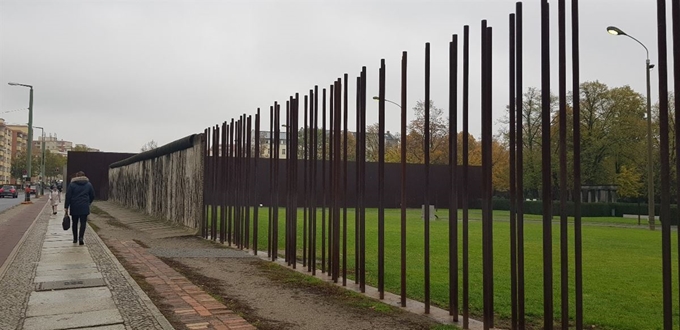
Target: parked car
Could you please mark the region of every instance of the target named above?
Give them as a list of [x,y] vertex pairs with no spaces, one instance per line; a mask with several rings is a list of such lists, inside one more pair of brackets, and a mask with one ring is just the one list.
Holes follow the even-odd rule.
[[18,193],[15,187],[9,185],[5,185],[0,188],[0,197],[4,197],[8,196],[13,198],[17,198],[18,197]]
[[36,193],[37,186],[35,185],[30,185],[30,193],[35,195]]

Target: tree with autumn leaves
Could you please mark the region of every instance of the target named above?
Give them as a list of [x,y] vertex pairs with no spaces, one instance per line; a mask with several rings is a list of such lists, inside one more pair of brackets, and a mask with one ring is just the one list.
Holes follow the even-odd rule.
[[[620,197],[635,198],[643,196],[646,179],[646,139],[645,98],[628,86],[610,87],[598,81],[581,83],[578,98],[580,105],[581,153],[582,185],[618,185]],[[523,126],[522,130],[523,138],[522,144],[524,156],[524,194],[529,198],[537,198],[542,185],[541,176],[541,92],[535,88],[530,88],[523,94],[522,113]],[[557,98],[551,94],[551,166],[553,191],[559,191],[559,122]],[[572,92],[567,99],[567,163],[568,169],[573,169],[573,137],[572,133],[573,111],[572,103],[575,97]],[[573,187],[572,171],[568,170],[568,188]],[[507,125],[503,130],[503,136],[507,137]]]
[[[430,139],[429,143],[430,163],[437,165],[445,165],[449,163],[449,118],[445,117],[443,109],[437,107],[430,99],[430,120],[429,125]],[[420,164],[424,163],[424,134],[425,130],[424,101],[418,101],[413,109],[414,117],[407,126],[406,147],[406,162]],[[492,143],[492,183],[496,191],[507,191],[509,187],[509,153],[506,143],[498,137],[494,137]],[[469,159],[469,165],[476,166],[481,166],[481,143],[472,135],[468,133]],[[400,151],[401,146],[397,144],[386,150],[386,162],[401,162]],[[462,132],[457,132],[458,164],[462,164],[462,144],[464,137]]]
[[[628,86],[610,87],[598,81],[581,83],[578,97],[581,108],[581,135],[582,179],[583,185],[601,185],[618,184],[621,196],[633,198],[644,195],[646,183],[645,132],[645,98]],[[524,195],[528,198],[537,198],[542,187],[541,164],[542,136],[541,117],[542,92],[536,88],[530,88],[523,94],[522,113],[522,126],[524,163]],[[448,164],[449,154],[449,121],[443,109],[438,107],[430,99],[429,148],[431,164],[440,165]],[[492,139],[492,182],[495,192],[509,191],[509,142],[506,116],[505,124]],[[418,101],[413,109],[414,115],[407,126],[406,145],[406,162],[424,164],[424,101]],[[551,94],[550,112],[551,116],[551,147],[553,191],[559,191],[559,145],[558,141],[559,131],[558,98]],[[377,123],[367,127],[366,140],[367,161],[377,161],[379,136]],[[401,161],[401,138],[395,133],[396,142],[385,145],[385,162],[397,163]],[[473,135],[469,135],[469,165],[481,165],[481,143]],[[573,142],[571,128],[574,109],[568,104],[567,117],[569,130],[567,134],[568,166],[573,169]],[[355,160],[356,137],[352,133],[348,137],[348,160]],[[457,131],[458,163],[462,165],[462,133]],[[575,96],[570,94],[566,103],[572,104]],[[570,189],[574,179],[570,176],[568,182]]]

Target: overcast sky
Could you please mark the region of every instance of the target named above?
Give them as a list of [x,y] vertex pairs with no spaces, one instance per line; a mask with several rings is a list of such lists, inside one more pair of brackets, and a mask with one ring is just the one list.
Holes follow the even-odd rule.
[[[147,141],[154,140],[161,145],[246,113],[253,114],[259,106],[264,111],[263,122],[268,123],[268,108],[275,101],[284,102],[296,92],[303,94],[315,85],[326,88],[337,78],[349,72],[352,92],[356,77],[364,65],[368,69],[369,124],[377,120],[377,103],[369,98],[377,93],[377,78],[380,59],[387,59],[387,98],[399,102],[401,52],[409,51],[409,108],[424,97],[424,44],[430,41],[432,54],[432,99],[438,107],[448,107],[448,44],[452,34],[462,34],[464,24],[471,25],[471,132],[477,136],[481,130],[479,120],[479,40],[480,20],[485,18],[494,29],[494,64],[493,101],[495,122],[503,116],[508,97],[508,14],[514,11],[515,1],[498,0],[398,1],[159,1],[140,0],[126,1],[0,0],[0,113],[10,123],[27,123],[28,111],[13,111],[28,108],[28,88],[7,86],[10,81],[34,85],[34,124],[63,139],[112,152],[137,152]],[[604,31],[608,25],[615,25],[647,44],[653,64],[657,64],[656,5],[652,0],[581,0],[581,81],[598,80],[611,86],[627,85],[645,94],[644,49],[629,38],[611,36]],[[540,86],[540,0],[524,1],[525,13],[525,87]],[[551,7],[553,92],[557,94],[557,1],[551,1]],[[398,131],[399,125],[398,108],[387,103],[387,130]],[[652,101],[658,100],[656,68],[652,74]],[[350,115],[350,130],[354,120]]]

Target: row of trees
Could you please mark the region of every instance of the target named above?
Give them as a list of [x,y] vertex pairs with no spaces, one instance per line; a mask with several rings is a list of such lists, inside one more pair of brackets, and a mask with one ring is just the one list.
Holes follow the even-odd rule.
[[[646,197],[647,176],[646,171],[647,160],[646,153],[646,98],[628,86],[610,87],[598,81],[582,82],[578,97],[580,109],[582,185],[619,185],[619,196],[630,198]],[[523,95],[522,105],[525,196],[537,199],[541,190],[541,143],[542,139],[541,118],[541,91],[530,87]],[[449,164],[449,119],[442,108],[437,107],[430,101],[430,158],[432,164]],[[495,191],[503,192],[509,190],[509,152],[507,115],[501,122],[502,127],[492,141],[493,183]],[[406,145],[406,159],[408,163],[423,163],[424,127],[424,103],[420,100],[414,108],[414,115],[407,128]],[[558,98],[551,95],[551,138],[553,186],[559,188],[558,138],[559,132]],[[378,123],[367,126],[367,161],[378,161]],[[575,96],[571,93],[567,97],[568,161],[569,170],[573,168],[573,142],[571,129],[573,118],[573,103]],[[386,144],[385,162],[401,162],[401,145],[399,133],[393,134],[394,140]],[[471,165],[481,165],[481,144],[476,137],[469,135],[469,160]],[[658,116],[653,114],[654,148],[655,187],[659,187],[658,126]],[[674,165],[678,158],[675,151],[674,127],[675,117],[671,115],[671,161]],[[354,160],[356,141],[354,134],[348,134],[348,160]],[[458,131],[456,140],[458,145],[458,162],[462,163],[462,133]],[[298,132],[300,144],[304,139],[304,128]],[[321,156],[321,132],[319,132],[319,159]],[[300,157],[304,156],[303,146],[297,151]],[[572,186],[573,179],[570,174],[567,185]],[[677,174],[673,172],[672,177],[676,178]]]
[[[628,86],[610,88],[599,81],[581,83],[579,97],[580,107],[581,151],[582,185],[619,185],[619,194],[625,197],[641,197],[646,163],[646,114],[645,98]],[[522,106],[524,162],[524,186],[529,197],[537,197],[542,185],[541,176],[541,152],[542,146],[541,111],[541,91],[535,88],[530,88],[524,93]],[[559,155],[559,131],[558,98],[551,94],[551,147],[553,187],[559,187]],[[574,94],[570,93],[567,99],[567,149],[569,172],[573,167],[573,138],[572,131]],[[508,141],[507,127],[502,132],[506,146]],[[570,174],[568,185],[573,186],[573,179]]]
[[[632,199],[647,197],[647,186],[649,178],[647,174],[647,132],[646,101],[645,97],[628,86],[610,87],[598,81],[581,83],[578,98],[580,106],[581,153],[582,185],[617,185],[619,196]],[[531,197],[537,197],[541,187],[541,92],[535,88],[529,88],[523,98],[523,122],[524,172],[526,193]],[[553,186],[559,188],[559,138],[558,98],[551,95],[551,145]],[[660,177],[659,152],[658,112],[655,107],[652,112],[652,128],[654,181],[656,189],[655,196],[659,198]],[[567,100],[567,137],[568,173],[573,167],[573,138],[572,131],[574,94],[570,93]],[[674,122],[673,109],[671,109],[671,164],[676,164]],[[508,141],[506,128],[502,132],[506,146]],[[573,187],[573,178],[570,173],[568,180],[569,187]],[[673,167],[672,180],[677,177]]]
[[[45,150],[45,178],[56,177],[62,173],[66,163],[66,158],[56,153],[53,153],[49,150]],[[26,152],[17,152],[16,156],[12,158],[10,174],[14,178],[22,178],[24,174],[28,174],[26,166],[27,165]],[[39,177],[40,173],[42,157],[42,153],[32,153],[31,162],[31,177]]]

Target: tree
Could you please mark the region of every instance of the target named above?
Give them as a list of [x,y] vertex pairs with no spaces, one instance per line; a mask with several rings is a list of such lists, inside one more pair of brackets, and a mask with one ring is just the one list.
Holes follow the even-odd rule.
[[[660,132],[659,105],[657,102],[652,109],[652,133],[653,155],[654,195],[659,199],[661,191],[661,175],[660,152]],[[677,182],[678,175],[676,172],[676,166],[678,159],[676,140],[676,134],[675,125],[676,121],[675,110],[675,95],[669,92],[668,114],[669,148],[670,178],[670,182]],[[677,196],[677,186],[671,183],[670,188],[671,196]],[[645,167],[644,176],[645,185],[647,185],[649,179],[647,173],[646,167]],[[644,161],[643,165],[646,166],[646,149],[643,157],[640,153],[640,158]],[[646,147],[646,139],[645,144]]]
[[[522,100],[522,137],[523,159],[524,195],[529,198],[535,198],[539,197],[539,192],[542,186],[542,170],[541,166],[542,148],[542,91],[534,87],[530,87],[523,95]],[[552,94],[550,96],[550,113],[553,114],[558,110],[558,98]],[[500,131],[505,140],[509,142],[509,135],[507,127]],[[503,124],[508,125],[509,123],[508,114],[501,121]]]
[[[28,175],[26,165],[27,165],[26,156],[25,152],[18,152],[12,159],[11,164],[11,168],[10,172],[12,177],[17,178],[22,178],[24,174]],[[41,159],[41,155],[32,154],[31,167],[31,171],[30,176],[35,177],[39,176],[40,170]]]
[[509,190],[510,186],[510,182],[509,175],[510,171],[509,152],[508,145],[498,138],[494,138],[492,141],[492,181],[493,189],[496,191],[500,191],[505,192]]
[[[430,120],[429,125],[430,141],[429,145],[430,159],[430,164],[448,164],[449,146],[448,140],[449,132],[448,121],[444,114],[443,109],[436,107],[431,99],[430,102]],[[418,101],[413,109],[415,117],[408,126],[407,141],[407,162],[412,163],[424,163],[425,106],[423,101]]]
[[149,151],[157,148],[158,146],[156,141],[152,140],[148,142],[141,147],[140,151],[143,152]]
[[49,150],[45,150],[45,176],[48,178],[57,176],[63,173],[63,170],[66,164],[66,157],[52,152]]
[[645,100],[642,95],[634,91],[628,86],[610,88],[606,85],[596,81],[582,83],[580,96],[582,137],[581,141],[582,159],[582,175],[584,184],[606,184],[614,182],[623,165],[638,166],[644,159],[645,141]]
[[618,186],[617,194],[621,197],[626,198],[636,198],[642,195],[642,191],[644,187],[643,183],[641,179],[642,175],[634,169],[629,169],[627,166],[623,165],[619,173],[617,174],[616,183]]
[[72,151],[86,151],[84,152],[88,151],[88,149],[87,145],[76,145],[73,149],[72,147]]
[[[588,185],[610,184],[615,182],[618,174],[624,165],[631,169],[640,169],[646,164],[644,156],[645,144],[644,97],[627,86],[611,88],[597,81],[581,83],[579,95],[568,94],[567,103],[567,167],[573,168],[573,140],[572,136],[573,108],[568,105],[576,98],[580,103],[581,153],[582,183]],[[529,197],[537,197],[542,185],[542,170],[541,166],[542,148],[541,92],[535,88],[529,88],[523,95],[522,119],[523,123],[524,179],[525,195]],[[559,189],[559,132],[558,99],[551,95],[551,151],[553,188]],[[572,187],[573,177],[571,171],[568,171],[568,185]],[[507,139],[507,128],[503,132]],[[508,123],[507,116],[504,122]]]

